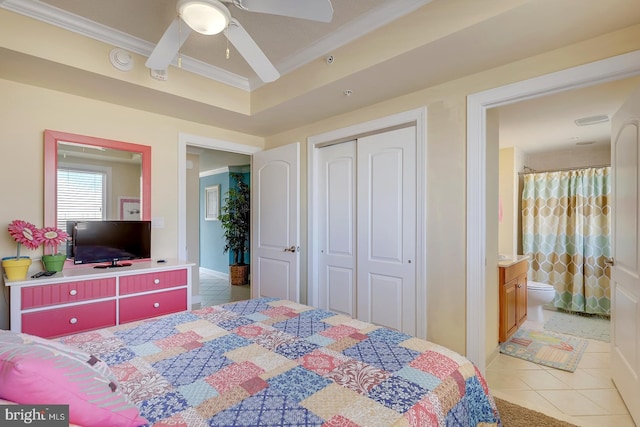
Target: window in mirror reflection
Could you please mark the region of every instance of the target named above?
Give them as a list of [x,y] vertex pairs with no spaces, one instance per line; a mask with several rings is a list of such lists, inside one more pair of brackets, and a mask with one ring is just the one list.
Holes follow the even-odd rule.
[[79,167],[72,167],[59,162],[57,173],[58,186],[57,190],[58,228],[65,230],[67,221],[92,220],[101,220],[105,219],[107,187],[108,176],[111,171],[107,169],[99,170],[84,170]]
[[[67,230],[67,221],[90,220],[107,220],[140,219],[140,203],[142,171],[142,157],[140,153],[59,141],[58,146],[57,191],[57,222],[60,229]],[[137,202],[137,215],[131,214],[135,209],[129,208]]]

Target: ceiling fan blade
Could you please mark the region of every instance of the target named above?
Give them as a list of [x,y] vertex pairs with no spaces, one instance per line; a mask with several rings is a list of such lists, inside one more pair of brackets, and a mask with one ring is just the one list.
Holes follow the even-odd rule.
[[255,42],[242,26],[233,18],[225,34],[229,40],[252,68],[263,82],[267,83],[277,80],[280,76],[280,74]]
[[167,29],[146,61],[145,66],[151,69],[158,70],[166,70],[173,60],[181,47],[191,33],[191,28],[187,25],[177,16]]
[[264,13],[323,22],[329,22],[332,20],[333,10],[330,0],[272,0],[268,1],[260,0],[237,0],[233,2],[242,8],[252,12]]

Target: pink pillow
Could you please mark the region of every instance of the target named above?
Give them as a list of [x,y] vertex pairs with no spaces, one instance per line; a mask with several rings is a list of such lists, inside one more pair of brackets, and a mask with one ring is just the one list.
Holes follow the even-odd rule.
[[118,426],[134,427],[149,423],[139,415],[139,411],[118,388],[115,378],[103,375],[104,367],[96,368],[97,359],[89,355],[85,355],[84,359],[78,350],[70,348],[58,343],[51,345],[26,334],[16,334],[6,331],[0,331],[0,397],[21,404],[69,404],[70,422],[87,427]]

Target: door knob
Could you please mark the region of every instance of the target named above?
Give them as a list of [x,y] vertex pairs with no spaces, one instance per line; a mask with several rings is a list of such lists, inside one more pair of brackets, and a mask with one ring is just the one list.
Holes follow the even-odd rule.
[[605,261],[606,266],[607,265],[610,266],[614,266],[615,264],[615,262],[613,258],[611,257],[609,258]]
[[284,249],[284,252],[290,252],[294,253],[296,252],[296,248],[293,244],[291,247],[287,248]]

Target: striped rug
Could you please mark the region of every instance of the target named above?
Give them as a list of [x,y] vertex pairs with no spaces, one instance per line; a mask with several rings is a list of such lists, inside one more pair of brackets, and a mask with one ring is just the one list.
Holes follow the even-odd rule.
[[575,371],[582,356],[588,344],[587,340],[576,337],[544,331],[521,328],[507,341],[501,345],[500,350],[501,353],[529,361],[538,364],[554,368],[571,372]]

